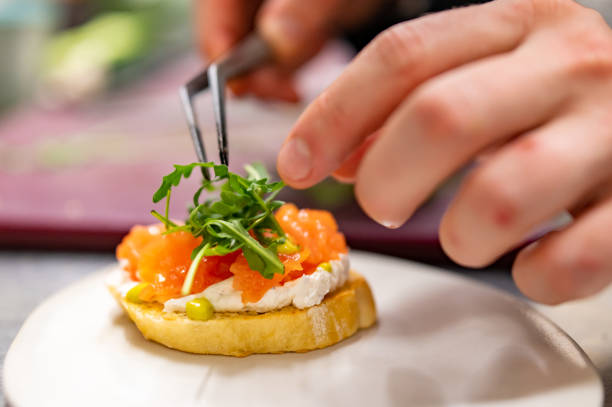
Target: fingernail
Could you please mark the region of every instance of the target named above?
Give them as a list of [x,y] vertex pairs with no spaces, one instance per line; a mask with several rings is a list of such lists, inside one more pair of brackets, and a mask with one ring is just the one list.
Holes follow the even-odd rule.
[[364,194],[360,189],[360,185],[357,183],[356,190],[356,198],[364,212],[373,220],[382,226],[388,229],[398,229],[409,219],[399,219],[393,218],[393,213],[396,213],[395,209],[389,207],[386,202],[381,202],[380,198],[381,194]]
[[390,183],[388,178],[383,176],[380,171],[371,171],[366,168],[364,172],[364,165],[370,165],[366,162],[362,161],[356,177],[355,192],[356,199],[366,215],[384,227],[390,229],[398,229],[409,219],[410,215],[400,203],[402,200],[400,196],[401,194],[396,183],[392,182]]
[[396,229],[400,227],[401,225],[402,224],[394,221],[383,220],[379,220],[381,221],[376,221],[380,224],[386,228],[391,229]]
[[310,149],[307,143],[302,138],[293,138],[283,145],[279,154],[278,165],[279,171],[284,178],[295,181],[300,181],[306,178],[311,173],[312,167],[312,158]]

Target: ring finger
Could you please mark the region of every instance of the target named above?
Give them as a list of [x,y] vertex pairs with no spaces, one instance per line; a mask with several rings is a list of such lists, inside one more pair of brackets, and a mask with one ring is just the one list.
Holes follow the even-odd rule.
[[[515,140],[473,171],[464,183],[444,217],[440,227],[440,239],[445,252],[457,262],[467,266],[478,267],[486,265],[521,242],[536,228],[568,208],[572,207],[595,188],[612,173],[612,146],[610,142],[610,131],[596,115],[573,112]],[[578,139],[579,134],[588,134],[588,142]]]

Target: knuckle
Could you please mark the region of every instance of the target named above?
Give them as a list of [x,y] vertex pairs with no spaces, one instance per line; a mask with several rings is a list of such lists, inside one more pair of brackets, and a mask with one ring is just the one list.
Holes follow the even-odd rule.
[[512,227],[518,217],[521,206],[520,198],[513,187],[510,182],[501,175],[484,168],[475,172],[468,181],[468,186],[473,193],[474,204],[480,211],[486,222],[500,228],[507,228]]
[[586,77],[607,78],[612,77],[612,56],[601,52],[592,52],[581,56],[575,63],[570,65],[568,70],[570,75],[578,77]]
[[549,18],[553,18],[557,16],[562,16],[567,15],[568,12],[572,12],[581,7],[577,4],[575,0],[522,0],[530,2],[532,7],[533,7],[533,11],[536,16],[540,16],[545,19]]
[[605,266],[601,262],[600,254],[594,248],[598,247],[598,240],[600,239],[596,234],[582,235],[580,239],[572,239],[569,246],[569,240],[557,245],[554,253],[556,260],[555,265],[563,271],[569,272],[574,271],[592,273],[596,272]]
[[349,112],[345,109],[344,104],[338,103],[337,98],[329,91],[327,91],[318,97],[314,105],[315,112],[314,117],[319,117],[323,127],[327,131],[332,128],[335,131],[343,131],[351,121]]
[[601,14],[594,10],[583,6],[572,0],[516,0],[520,1],[533,1],[535,9],[534,13],[536,21],[543,21],[546,27],[547,34],[545,36],[558,51],[560,73],[574,78],[612,75],[612,31]]
[[526,34],[533,25],[535,17],[535,12],[537,5],[537,0],[515,0],[515,1],[508,3],[508,8],[504,10],[508,13],[509,19],[513,22],[517,22],[523,25],[523,32]]
[[461,108],[462,105],[453,100],[448,96],[450,92],[439,91],[432,87],[425,87],[416,93],[412,102],[412,108],[415,116],[429,137],[456,138],[461,138],[467,134],[467,128],[465,120],[465,113]]
[[[568,50],[568,57],[567,70],[570,75],[580,77],[585,76],[589,77],[612,76],[612,32],[598,13],[587,10],[590,15],[586,20],[592,21],[583,21],[581,27],[568,34],[564,40]],[[594,28],[598,25],[602,25],[600,29]]]
[[367,51],[374,54],[374,58],[378,60],[394,72],[400,75],[411,73],[416,68],[416,63],[421,57],[425,48],[423,35],[417,24],[413,23],[400,23],[384,31],[375,38],[370,46],[367,47]]
[[577,253],[570,257],[568,264],[568,268],[573,271],[579,273],[589,274],[593,274],[597,272],[601,269],[601,265],[592,249],[580,245]]
[[[574,298],[577,290],[580,291],[580,284],[583,278],[589,278],[598,274],[602,271],[602,265],[591,249],[582,244],[577,244],[570,250],[562,250],[558,247],[548,251],[544,260],[548,262],[550,270],[549,271],[551,288],[560,298],[567,299]],[[583,277],[577,281],[577,276],[583,275]]]

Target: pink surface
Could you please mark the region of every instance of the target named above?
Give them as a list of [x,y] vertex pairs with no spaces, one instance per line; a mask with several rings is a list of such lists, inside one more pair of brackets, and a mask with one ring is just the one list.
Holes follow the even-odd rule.
[[[201,61],[192,56],[177,61],[149,75],[141,82],[87,105],[56,110],[28,107],[13,112],[0,121],[0,247],[42,247],[110,249],[116,245],[122,235],[135,223],[150,223],[155,220],[148,212],[155,207],[150,198],[161,182],[161,177],[172,170],[172,164],[194,161],[194,153],[177,96],[178,87],[202,67]],[[304,105],[293,106],[257,103],[251,100],[233,101],[228,105],[231,169],[239,172],[245,162],[263,161],[273,168],[276,152]],[[398,231],[389,231],[366,218],[351,199],[334,207],[340,225],[352,246],[390,252],[412,253],[416,256],[438,254],[437,225],[450,195],[443,193]],[[339,72],[346,57],[341,50],[333,49],[323,55],[302,73],[300,80],[306,99],[312,98]],[[209,151],[209,158],[217,159],[214,146],[214,129],[210,97],[201,96],[196,105]],[[172,215],[177,218],[184,218],[186,203],[190,200],[198,174],[173,196]],[[312,195],[288,191],[286,198],[307,206],[322,206]]]

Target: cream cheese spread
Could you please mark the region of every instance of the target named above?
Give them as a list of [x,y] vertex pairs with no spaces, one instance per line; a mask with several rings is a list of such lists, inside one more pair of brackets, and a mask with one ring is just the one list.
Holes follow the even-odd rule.
[[[260,300],[254,303],[243,303],[241,298],[242,292],[233,288],[233,277],[227,279],[208,287],[202,292],[166,301],[164,307],[164,312],[185,312],[186,303],[194,299],[204,297],[208,300],[217,312],[229,312],[252,311],[262,313],[292,305],[300,309],[308,308],[321,303],[325,295],[344,285],[348,278],[350,266],[348,255],[340,255],[339,260],[330,260],[331,272],[319,267],[311,274],[302,276],[283,285],[269,289]],[[121,266],[112,272],[106,283],[114,287],[123,295],[138,283],[131,280],[128,274]]]
[[196,298],[205,297],[211,304],[217,312],[233,312],[246,311],[265,312],[282,308],[289,305],[302,309],[320,304],[326,294],[345,284],[348,277],[350,267],[348,255],[340,255],[340,260],[330,260],[331,272],[319,267],[311,274],[302,276],[283,285],[269,289],[260,300],[254,303],[243,303],[241,297],[241,291],[236,290],[232,287],[233,277],[207,287],[203,292],[179,298],[167,300],[164,304],[164,312],[184,312],[186,303]]

